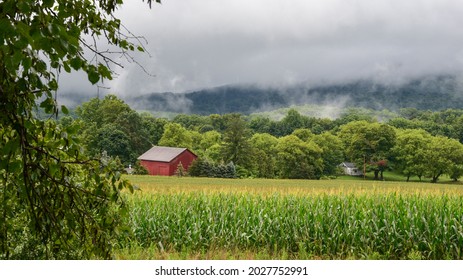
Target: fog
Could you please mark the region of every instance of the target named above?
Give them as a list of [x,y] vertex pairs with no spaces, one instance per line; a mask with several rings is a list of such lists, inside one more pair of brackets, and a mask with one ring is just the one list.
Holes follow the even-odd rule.
[[85,80],[85,74],[60,75],[60,95],[64,100],[71,94],[93,97],[99,94],[114,93],[122,98],[143,95],[154,92],[170,92],[179,93],[230,84],[255,84],[283,88],[289,85],[304,83],[308,85],[336,83],[358,79],[367,79],[392,85],[404,83],[410,79],[427,75],[460,74],[463,67],[463,16],[463,1],[453,0],[422,0],[418,1],[382,0],[373,1],[363,0],[350,1],[340,0],[296,0],[292,1],[276,0],[230,0],[212,1],[164,0],[162,5],[154,4],[151,10],[141,1],[129,1],[120,8],[117,15],[132,33],[145,36],[147,53],[138,53],[133,56],[143,67],[122,60],[124,68],[114,68],[118,75],[114,80],[102,83],[99,91]]

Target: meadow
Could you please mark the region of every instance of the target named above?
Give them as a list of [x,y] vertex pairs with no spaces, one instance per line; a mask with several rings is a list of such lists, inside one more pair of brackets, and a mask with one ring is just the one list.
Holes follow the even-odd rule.
[[132,194],[126,194],[130,208],[130,220],[131,236],[121,239],[116,255],[117,259],[463,259],[463,186],[452,184],[436,184],[412,182],[384,182],[340,179],[332,180],[286,180],[189,178],[142,176],[126,176],[139,190]]

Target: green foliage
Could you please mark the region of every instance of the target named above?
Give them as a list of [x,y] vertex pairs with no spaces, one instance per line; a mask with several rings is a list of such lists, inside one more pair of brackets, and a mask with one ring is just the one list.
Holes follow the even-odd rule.
[[185,168],[184,168],[182,163],[180,162],[177,167],[175,171],[175,175],[179,177],[182,177],[186,175],[186,173]]
[[339,136],[342,140],[346,149],[346,155],[349,160],[357,164],[357,166],[361,166],[365,160],[368,165],[369,169],[375,172],[375,179],[379,179],[378,174],[384,172],[383,164],[378,164],[391,156],[390,151],[395,144],[396,137],[395,130],[390,126],[386,124],[376,123],[369,123],[366,121],[354,121],[344,125],[340,129]]
[[343,162],[344,156],[344,147],[342,141],[337,136],[332,134],[329,132],[325,132],[319,135],[314,135],[312,139],[314,143],[316,143],[322,150],[321,156],[323,160],[323,173],[325,176],[334,175],[338,174],[338,168],[340,163]]
[[192,162],[192,163],[189,168],[189,175],[195,177],[213,177],[211,172],[213,165],[213,163],[209,161],[199,158]]
[[223,159],[221,152],[221,148],[220,143],[221,145],[222,134],[214,130],[212,130],[201,134],[195,142],[195,150],[196,154],[200,157],[204,157],[212,160],[218,162]]
[[[124,188],[129,186],[128,182],[119,179],[120,173],[105,161],[90,160],[82,152],[79,139],[72,133],[76,128],[69,127],[65,130],[51,121],[44,122],[26,119],[26,128],[19,133],[10,128],[2,127],[1,131],[2,169],[1,175],[2,189],[0,193],[2,223],[0,231],[1,239],[1,259],[35,259],[39,258],[54,259],[67,259],[101,257],[109,258],[115,236],[122,225],[122,214],[126,210],[119,193]],[[23,133],[23,139],[19,134]]]
[[250,132],[244,119],[238,114],[233,114],[229,116],[227,123],[227,128],[223,136],[223,140],[222,149],[223,157],[226,162],[233,162],[238,165],[245,167],[249,167],[251,163],[251,147],[249,141],[250,136]]
[[312,142],[305,142],[293,135],[289,135],[279,139],[279,142],[276,148],[277,152],[277,169],[278,167],[280,177],[294,179],[318,179],[321,177],[323,169],[323,161],[321,157],[322,150],[318,145]]
[[421,111],[414,108],[400,109],[400,117],[389,120],[387,123],[397,128],[406,129],[422,129],[435,136],[439,135],[460,140],[461,143],[463,139],[462,135],[463,127],[463,110],[449,109],[436,112],[430,111]]
[[[112,46],[119,47],[121,55],[127,55],[127,51],[135,49],[136,45],[128,42],[120,29],[121,23],[112,13],[123,3],[119,0],[91,1],[30,1],[2,0],[0,4],[0,103],[3,111],[0,117],[0,155],[1,159],[0,184],[0,259],[49,259],[110,258],[114,238],[123,230],[122,217],[127,211],[119,191],[131,185],[120,179],[120,174],[98,160],[87,158],[77,133],[79,128],[69,122],[64,128],[51,121],[37,120],[35,113],[39,108],[50,116],[57,116],[59,109],[54,95],[58,87],[58,77],[60,72],[82,71],[87,74],[88,80],[93,84],[112,77],[112,71],[108,67],[114,61],[99,51],[93,40],[98,37]],[[87,60],[84,55],[84,49],[95,55],[95,59]],[[70,112],[65,106],[61,106],[61,113],[66,114]]]
[[141,165],[139,160],[138,159],[134,166],[133,168],[134,168],[133,174],[136,175],[148,175],[149,173],[147,169],[143,166]]
[[131,223],[134,239],[143,248],[161,244],[168,252],[205,252],[223,249],[229,251],[234,249],[256,251],[268,250],[275,253],[283,251],[292,258],[300,259],[309,256],[326,259],[363,259],[367,258],[396,259],[418,258],[434,260],[439,259],[463,259],[462,236],[463,197],[459,196],[437,195],[433,196],[416,194],[408,195],[395,194],[335,195],[285,195],[280,192],[267,195],[263,194],[236,193],[236,187],[232,193],[183,192],[149,195],[134,198],[131,202],[132,208]]
[[408,129],[406,130],[398,130],[397,142],[392,151],[397,168],[406,176],[408,180],[411,176],[415,175],[420,178],[425,175],[428,169],[429,163],[426,155],[431,135],[422,130],[412,130]]
[[458,141],[441,136],[432,137],[428,144],[428,148],[426,151],[426,159],[429,163],[426,173],[431,179],[435,183],[439,178],[442,174],[451,173],[453,165],[460,164],[463,160],[463,147]]
[[306,127],[307,119],[307,117],[301,115],[298,111],[294,109],[290,109],[287,114],[281,121],[279,125],[280,127],[281,134],[282,136],[291,134],[293,132],[297,129],[304,128]]
[[179,114],[173,118],[172,122],[177,123],[181,125],[185,128],[189,130],[199,130],[204,127],[206,126],[210,126],[211,122],[209,118],[202,116],[201,116],[194,114],[189,115],[183,114]]
[[252,116],[249,122],[249,126],[254,132],[255,133],[267,133],[272,135],[277,136],[279,135],[278,126],[277,128],[278,124],[276,121],[272,120],[268,117],[258,115],[256,116]]
[[188,172],[190,176],[197,177],[204,177],[227,178],[236,178],[237,174],[237,171],[234,164],[231,162],[226,165],[222,164],[217,164],[208,160],[196,159],[190,166]]
[[106,150],[110,156],[120,158],[123,164],[127,166],[134,163],[137,157],[151,147],[150,140],[154,138],[150,133],[154,132],[158,129],[155,125],[157,120],[148,116],[143,117],[133,110],[123,101],[113,95],[107,95],[101,100],[95,97],[89,101],[84,103],[76,109],[76,113],[84,125],[83,134],[87,148],[91,155],[97,155]]
[[304,128],[300,128],[295,130],[290,134],[297,137],[301,140],[307,142],[311,139],[312,139],[314,135],[311,131],[311,130]]
[[96,131],[95,137],[88,143],[90,147],[90,151],[94,154],[100,153],[104,151],[113,156],[120,156],[123,162],[128,165],[131,161],[130,161],[134,153],[131,149],[130,144],[130,139],[123,131],[119,130],[117,125],[111,124],[107,124],[102,127]]
[[463,164],[457,163],[455,163],[451,165],[448,172],[449,177],[455,181],[456,182],[460,178],[463,176]]
[[250,140],[253,151],[253,166],[257,176],[263,178],[274,178],[276,174],[276,159],[278,140],[277,138],[269,134],[263,133],[255,133]]
[[[236,169],[239,177],[259,177],[263,178],[288,177],[288,172],[282,172],[280,167],[291,166],[292,177],[303,178],[317,178],[337,175],[339,163],[346,160],[351,161],[362,167],[365,159],[367,171],[372,171],[377,179],[382,179],[385,171],[394,169],[407,177],[414,176],[421,178],[432,177],[428,150],[432,134],[439,135],[451,134],[456,135],[463,116],[463,110],[448,110],[436,112],[403,109],[396,115],[388,111],[377,112],[364,109],[345,109],[340,118],[332,121],[305,116],[293,109],[280,111],[286,116],[279,122],[259,115],[254,115],[249,118],[236,114],[201,116],[180,114],[171,121],[155,118],[149,113],[137,114],[124,103],[113,96],[109,96],[102,100],[92,100],[78,108],[77,112],[82,118],[84,130],[90,152],[95,155],[106,149],[109,154],[118,156],[126,165],[147,149],[144,145],[151,143],[168,146],[187,147],[214,165],[219,165],[225,162],[238,162]],[[284,133],[289,133],[310,146],[321,148],[321,153],[315,153],[312,157],[313,161],[302,166],[297,163],[300,159],[296,156],[286,156],[287,164],[278,155],[277,144]],[[402,136],[402,130],[393,127],[423,127],[422,132],[428,131],[426,139],[415,139],[413,135]],[[461,176],[457,158],[446,161],[449,166],[442,172],[456,180]],[[385,123],[374,122],[375,118],[390,119]],[[73,123],[72,119],[63,118],[62,123]],[[107,119],[111,124],[102,123],[101,119]],[[450,155],[440,154],[446,160]],[[102,112],[107,112],[107,116],[103,117]],[[294,130],[290,127],[301,127]],[[440,131],[437,127],[443,127]]]
[[436,182],[442,174],[447,174],[456,181],[462,176],[461,163],[463,160],[463,145],[456,140],[441,136],[433,136],[422,130],[417,130],[407,129],[405,130],[398,130],[397,142],[392,151],[394,155],[394,159],[398,169],[402,171],[408,178],[414,174],[420,178],[424,176],[431,178],[431,182]]
[[161,118],[156,118],[150,114],[148,113],[141,113],[140,115],[142,123],[142,127],[145,129],[148,136],[148,142],[152,144],[153,145],[158,145],[159,140],[161,139],[162,135],[164,132],[164,126],[169,122],[165,119]]
[[161,146],[175,147],[179,147],[186,148],[193,150],[192,148],[193,142],[191,135],[188,130],[187,130],[179,124],[175,123],[167,123],[164,128],[164,132],[158,144]]
[[210,131],[208,131],[202,134],[202,138],[200,143],[199,144],[201,150],[204,151],[216,144],[220,144],[221,142],[222,135],[218,132],[214,130]]

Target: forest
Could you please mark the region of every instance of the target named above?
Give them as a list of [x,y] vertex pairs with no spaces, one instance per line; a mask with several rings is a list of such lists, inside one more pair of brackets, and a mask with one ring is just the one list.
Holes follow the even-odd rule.
[[[90,155],[98,157],[104,154],[121,170],[130,165],[136,167],[136,172],[145,172],[137,163],[137,157],[154,145],[188,148],[200,157],[190,170],[190,176],[256,178],[327,179],[340,174],[339,164],[344,161],[352,162],[362,167],[365,163],[367,172],[372,172],[377,180],[384,179],[383,171],[394,170],[408,179],[412,176],[435,182],[444,174],[456,181],[463,175],[463,110],[449,109],[440,111],[420,110],[413,108],[404,108],[394,112],[385,110],[379,111],[360,108],[347,108],[335,119],[313,117],[300,114],[301,108],[286,108],[284,118],[275,121],[266,114],[243,115],[238,113],[202,115],[190,114],[178,114],[171,119],[156,117],[147,112],[137,112],[121,99],[109,94],[102,99],[94,98],[80,105],[70,114],[59,119],[60,126],[79,126],[81,139]],[[232,175],[226,171],[228,166],[235,170]]]

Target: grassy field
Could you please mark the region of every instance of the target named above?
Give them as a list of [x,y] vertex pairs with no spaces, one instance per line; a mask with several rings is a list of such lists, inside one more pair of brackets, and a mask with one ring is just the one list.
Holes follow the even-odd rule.
[[141,176],[127,176],[129,180],[141,189],[127,198],[131,206],[130,225],[133,233],[129,240],[121,240],[116,257],[120,259],[463,259],[463,186],[452,184],[440,184],[338,179],[334,180],[284,180],[188,178]]

